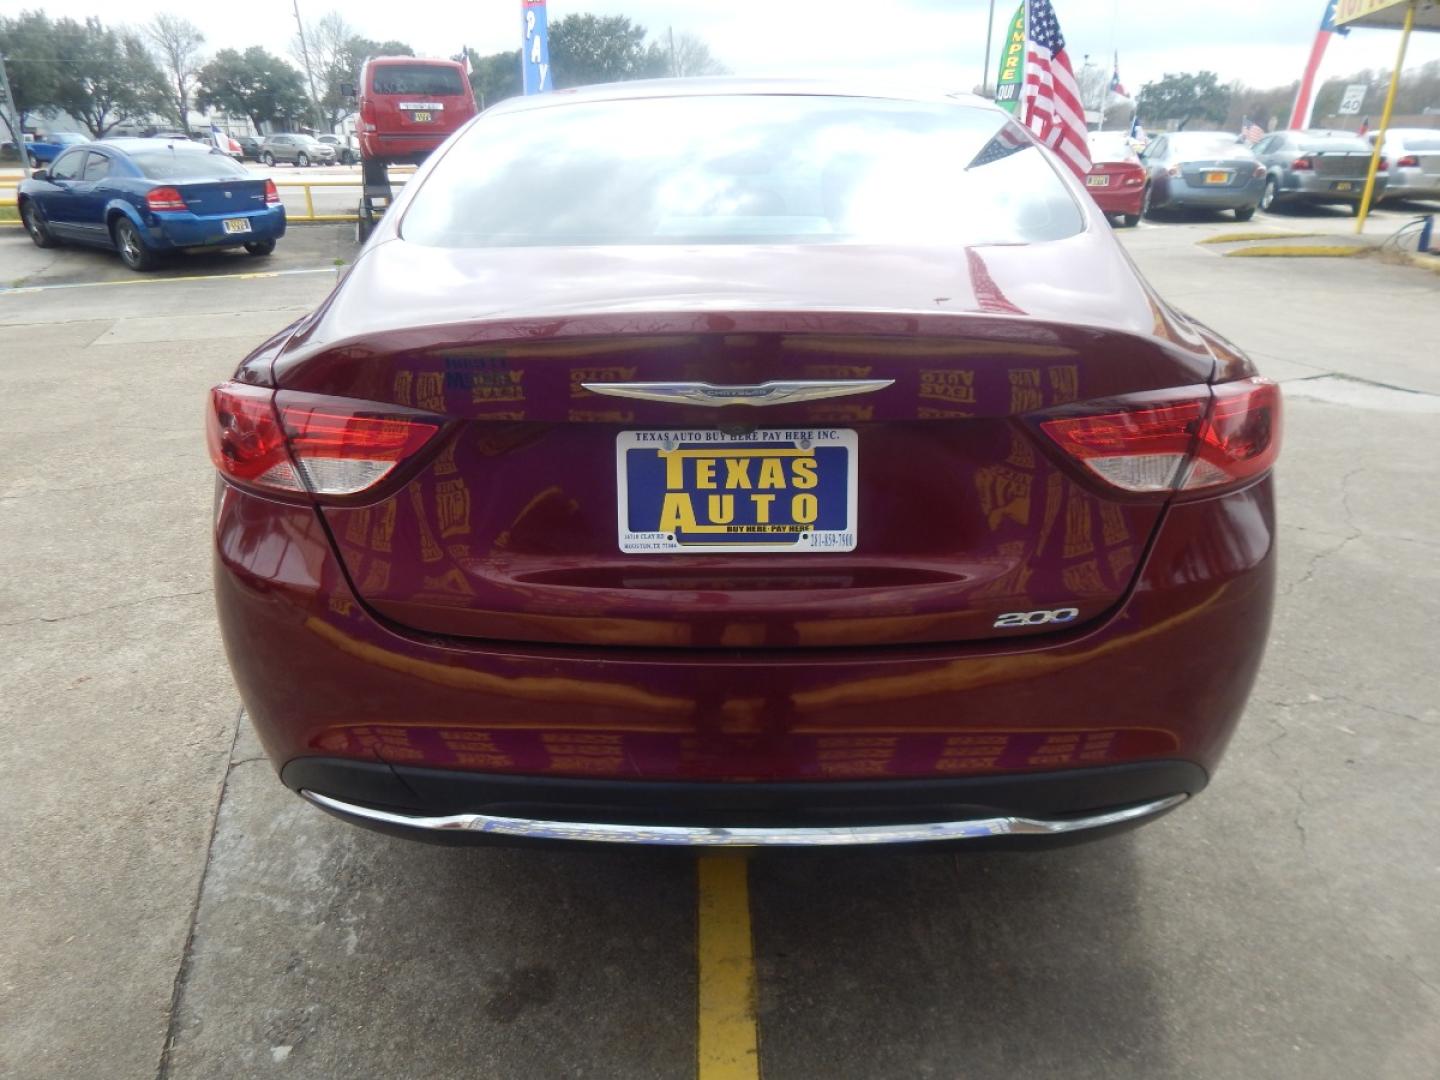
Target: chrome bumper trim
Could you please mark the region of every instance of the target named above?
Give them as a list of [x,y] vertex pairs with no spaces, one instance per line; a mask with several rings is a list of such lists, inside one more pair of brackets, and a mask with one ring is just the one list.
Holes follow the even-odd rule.
[[1122,809],[1083,817],[1045,820],[1020,817],[1000,817],[946,822],[846,827],[711,828],[694,826],[651,826],[524,819],[474,813],[432,817],[396,813],[346,803],[303,788],[299,794],[313,803],[344,817],[425,831],[486,834],[499,837],[712,848],[854,846],[963,840],[1003,836],[1051,836],[1076,833],[1143,819],[1166,811],[1186,800],[1186,795],[1177,795]]

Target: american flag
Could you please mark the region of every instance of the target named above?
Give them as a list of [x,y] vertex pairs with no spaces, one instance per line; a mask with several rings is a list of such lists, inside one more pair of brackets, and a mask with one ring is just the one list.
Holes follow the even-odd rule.
[[1242,124],[1240,137],[1243,142],[1252,146],[1258,143],[1266,134],[1263,128],[1247,117],[1242,120]]
[[1087,130],[1081,96],[1071,63],[1065,50],[1065,41],[1050,0],[1028,0],[1026,75],[1022,96],[1023,120],[1045,145],[1054,150],[1079,177],[1086,177],[1091,166],[1088,148]]

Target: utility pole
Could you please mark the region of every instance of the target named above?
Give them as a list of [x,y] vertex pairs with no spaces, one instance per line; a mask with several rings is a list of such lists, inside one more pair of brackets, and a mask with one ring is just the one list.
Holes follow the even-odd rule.
[[24,140],[5,68],[4,57],[0,54],[0,117],[4,122],[16,147],[22,179],[29,176],[28,163],[28,155],[25,149]]
[[669,47],[671,64],[671,71],[672,77],[679,77],[678,65],[673,26],[668,28]]
[[988,98],[993,96],[989,90],[990,69],[995,11],[995,0],[990,0],[987,26],[985,56],[982,72],[981,95]]
[[324,125],[321,117],[319,101],[303,25],[298,6],[298,0],[293,0],[293,10],[297,25],[304,63],[311,94],[313,116],[316,122],[316,132],[322,131]]

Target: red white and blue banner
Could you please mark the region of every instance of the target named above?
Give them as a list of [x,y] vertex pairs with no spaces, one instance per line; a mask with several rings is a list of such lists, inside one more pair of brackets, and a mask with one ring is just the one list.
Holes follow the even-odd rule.
[[546,5],[545,0],[522,0],[522,26],[523,36],[521,54],[523,94],[529,95],[552,90],[552,83],[548,50],[548,31]]
[[1336,13],[1339,0],[1327,0],[1323,16],[1294,104],[1288,127],[1297,130],[1309,127],[1313,113],[1315,84],[1328,43],[1335,32],[1347,36],[1350,30],[1336,25]]

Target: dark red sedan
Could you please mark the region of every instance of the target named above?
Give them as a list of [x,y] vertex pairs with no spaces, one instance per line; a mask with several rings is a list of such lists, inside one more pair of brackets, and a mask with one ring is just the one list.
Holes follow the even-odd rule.
[[1083,186],[1002,112],[978,99],[891,97],[803,83],[631,83],[510,101],[475,118],[425,164],[322,307],[257,348],[209,400],[209,446],[220,473],[214,540],[219,621],[243,701],[284,783],[323,808],[359,823],[415,837],[748,846],[1029,841],[1095,836],[1154,818],[1205,788],[1242,711],[1266,643],[1274,579],[1273,465],[1280,441],[1280,395],[1230,343],[1166,305],[1135,272]]

